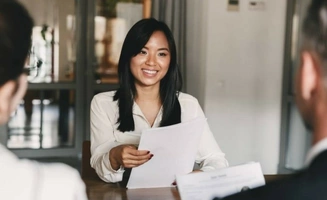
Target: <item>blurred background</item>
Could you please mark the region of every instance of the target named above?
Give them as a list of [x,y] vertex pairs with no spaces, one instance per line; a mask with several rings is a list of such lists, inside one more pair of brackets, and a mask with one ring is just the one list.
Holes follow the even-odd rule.
[[299,49],[301,42],[301,25],[309,0],[218,0],[93,0],[20,0],[27,8],[35,20],[33,31],[33,42],[26,66],[30,69],[28,90],[18,109],[12,115],[10,122],[1,128],[0,142],[4,144],[21,158],[29,158],[47,162],[64,162],[78,169],[80,165],[82,142],[90,138],[89,112],[91,99],[97,93],[105,91],[114,90],[118,87],[117,66],[122,44],[129,28],[139,19],[152,17],[166,22],[174,34],[178,51],[178,59],[184,79],[183,91],[189,93],[198,99],[207,117],[212,132],[231,165],[239,164],[250,161],[259,161],[265,174],[287,173],[299,170],[303,165],[306,153],[311,142],[310,133],[304,128],[294,103],[293,77],[299,62]]

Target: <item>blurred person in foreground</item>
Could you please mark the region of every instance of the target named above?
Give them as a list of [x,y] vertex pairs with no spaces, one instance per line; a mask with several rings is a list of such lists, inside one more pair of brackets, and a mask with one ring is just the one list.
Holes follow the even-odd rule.
[[[0,145],[0,200],[50,200],[54,199],[67,200],[86,200],[85,186],[76,170],[63,164],[42,164],[37,162],[24,159],[19,159],[4,146]],[[24,66],[30,47],[33,22],[29,14],[21,4],[14,0],[1,0],[0,3],[0,126],[7,123],[11,114],[16,108],[26,91],[27,87],[27,78],[24,73]]]
[[310,5],[303,26],[303,33],[304,39],[301,54],[302,61],[297,73],[296,82],[296,103],[307,128],[312,131],[313,145],[308,153],[306,161],[306,166],[302,171],[291,176],[286,179],[273,182],[261,187],[235,194],[223,199],[230,200],[264,199],[268,200],[272,199],[303,200],[327,199],[327,0],[313,0]]

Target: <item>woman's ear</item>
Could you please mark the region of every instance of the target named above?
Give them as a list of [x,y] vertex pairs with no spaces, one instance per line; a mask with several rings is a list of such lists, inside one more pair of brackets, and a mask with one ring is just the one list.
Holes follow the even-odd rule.
[[8,121],[10,114],[11,116],[12,108],[12,102],[13,96],[16,90],[17,84],[15,81],[8,81],[0,87],[0,124],[4,124]]
[[311,99],[313,92],[316,88],[318,84],[319,73],[318,69],[317,62],[314,57],[310,52],[306,51],[305,51],[301,53],[302,58],[302,62],[300,70],[299,90],[299,94],[303,100],[307,100]]
[[17,107],[24,96],[26,92],[27,88],[27,76],[24,74],[22,74],[18,79],[18,85],[15,92],[12,97],[11,110],[12,113]]
[[0,87],[0,124],[4,124],[8,121],[10,116],[12,113],[17,107],[21,100],[25,94],[27,87],[27,79],[26,75],[21,75],[18,79],[17,81],[9,81],[4,84]]

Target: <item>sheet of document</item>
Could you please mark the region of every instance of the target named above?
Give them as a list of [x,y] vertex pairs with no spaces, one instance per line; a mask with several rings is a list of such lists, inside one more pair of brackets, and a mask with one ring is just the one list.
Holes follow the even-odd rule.
[[196,154],[201,136],[203,132],[206,121],[206,118],[198,118],[193,120],[175,125],[165,127],[148,129],[143,131],[138,149],[143,150],[149,150],[154,155],[149,161],[142,165],[132,169],[130,177],[127,186],[128,189],[137,188],[171,187],[176,175],[190,173],[193,169]]
[[176,179],[177,183],[178,190],[182,200],[211,200],[215,197],[219,197],[221,198],[241,191],[253,188],[260,186],[265,185],[265,180],[261,168],[260,164],[257,162],[252,162],[246,164],[225,168],[209,172],[196,173],[184,175],[177,175]]

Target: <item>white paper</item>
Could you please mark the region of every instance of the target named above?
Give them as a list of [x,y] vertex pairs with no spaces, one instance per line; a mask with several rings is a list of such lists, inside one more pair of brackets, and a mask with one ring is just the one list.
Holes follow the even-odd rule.
[[252,162],[246,164],[225,168],[209,172],[205,172],[195,173],[184,175],[178,175],[176,178],[178,190],[182,200],[212,200],[214,196],[220,198],[239,192],[243,190],[250,189],[264,185],[265,185],[265,180],[261,168],[260,164],[257,162]]
[[171,187],[176,175],[190,173],[193,169],[195,158],[201,135],[205,126],[206,118],[197,118],[197,119],[175,125],[165,127],[148,129],[143,131],[141,137],[138,149],[141,150],[149,150],[154,156],[147,162],[139,166],[132,169],[130,177],[127,186],[128,189],[137,188]]

